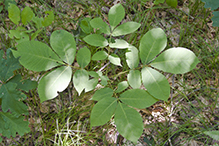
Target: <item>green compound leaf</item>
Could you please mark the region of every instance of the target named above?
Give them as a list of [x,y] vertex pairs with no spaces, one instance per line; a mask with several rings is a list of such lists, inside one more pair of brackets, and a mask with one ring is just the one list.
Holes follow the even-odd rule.
[[142,80],[142,81],[145,87],[150,94],[156,98],[159,99],[166,101],[168,100],[170,93],[170,87],[168,82],[166,78],[162,74],[155,70],[149,67],[145,67],[141,70]]
[[207,8],[211,8],[211,10],[214,10],[218,8],[219,6],[219,1],[215,0],[200,0],[205,3],[205,6],[203,7]]
[[8,14],[9,18],[14,24],[18,25],[20,20],[20,10],[16,5],[12,4],[10,4],[10,6],[8,8]]
[[75,88],[79,95],[80,95],[83,90],[84,90],[87,85],[88,79],[89,81],[89,76],[87,71],[83,69],[79,69],[81,70],[77,70],[74,74],[73,79],[73,83]]
[[89,80],[86,85],[85,88],[85,92],[88,92],[94,89],[96,88],[94,87],[96,87],[98,83],[98,79],[94,79],[96,78]]
[[176,8],[178,4],[178,1],[176,0],[166,0],[166,3],[170,6]]
[[219,27],[219,11],[214,11],[213,14],[214,16],[212,18],[213,23],[212,26],[214,26]]
[[136,108],[142,109],[148,107],[149,107],[158,101],[158,100],[153,97],[144,90],[140,89],[131,89],[126,91],[122,94],[121,95],[119,99],[124,103]]
[[108,45],[108,41],[102,36],[98,34],[91,34],[83,38],[84,41],[89,44],[93,46],[100,47],[104,47]]
[[125,11],[122,5],[120,4],[121,3],[117,4],[110,8],[108,15],[109,22],[112,30],[120,23],[125,16]]
[[128,43],[124,40],[120,39],[116,39],[115,42],[116,43],[109,43],[109,47],[113,48],[124,49],[125,49],[129,47],[129,43]]
[[84,33],[89,34],[91,33],[92,29],[90,23],[91,18],[87,17],[83,19],[83,21],[82,19],[80,23],[80,27]]
[[64,64],[60,58],[52,51],[52,49],[45,44],[37,41],[24,41],[26,42],[19,43],[17,46],[17,50],[18,51],[12,50],[13,54],[15,57],[16,58],[20,56],[19,61],[24,67],[30,70],[37,71],[45,71],[62,64]]
[[58,92],[61,92],[65,90],[69,84],[71,80],[72,75],[72,71],[71,67],[67,66],[64,66],[57,68],[43,76],[39,83],[38,88],[39,98],[40,96],[41,103],[47,100],[50,100],[58,96]]
[[77,62],[81,68],[84,68],[85,67],[90,63],[91,59],[91,54],[90,50],[86,47],[84,47],[80,49],[79,50],[76,57]]
[[121,63],[120,59],[116,54],[112,54],[108,56],[109,61],[113,64],[118,66],[122,66]]
[[7,112],[9,110],[11,111],[13,115],[17,117],[21,115],[22,114],[28,115],[29,114],[27,110],[29,108],[21,101],[27,97],[21,92],[17,90],[16,91],[17,84],[9,82],[5,84],[3,84],[0,88],[0,98],[2,99],[2,103],[1,107],[3,112]]
[[129,21],[131,22],[127,22],[118,26],[117,29],[116,27],[114,31],[113,29],[112,36],[114,36],[114,37],[128,34],[132,33],[137,30],[140,26],[141,25],[140,23]]
[[22,66],[19,65],[18,59],[15,59],[12,54],[10,49],[8,49],[6,53],[7,56],[5,57],[8,59],[4,59],[3,56],[4,51],[2,50],[0,50],[0,59],[1,57],[0,64],[1,68],[0,73],[0,80],[4,82],[5,82],[11,77],[14,75],[13,72],[13,71],[18,69]]
[[160,28],[156,28],[149,31],[141,38],[140,43],[139,50],[140,48],[140,55],[141,61],[143,64],[147,64],[150,61],[163,50],[164,50],[167,44],[167,38],[164,31]]
[[27,23],[27,22],[31,21],[34,15],[34,14],[30,7],[25,7],[21,13],[21,19],[23,24],[26,25]]
[[92,57],[92,60],[97,60],[95,61],[99,60],[103,60],[107,58],[108,54],[104,51],[100,51],[96,52]]
[[113,95],[113,90],[107,87],[105,88],[104,88],[97,90],[93,96],[92,96],[91,100],[99,101],[104,98],[108,97],[112,97]]
[[131,70],[127,76],[127,79],[129,84],[133,89],[137,89],[140,88],[141,84],[141,74],[139,70]]
[[165,72],[169,72],[175,74],[182,74],[194,69],[199,61],[198,59],[193,52],[188,49],[180,47],[176,48],[172,48],[165,51],[156,58],[155,59],[150,65],[156,68]]
[[6,113],[0,112],[0,134],[1,132],[2,136],[6,136],[8,138],[15,137],[17,132],[20,136],[23,136],[25,132],[26,133],[30,132],[30,129],[28,125],[29,125],[28,121],[24,121],[24,116],[22,116],[16,117],[11,114],[8,112]]
[[219,131],[214,130],[212,131],[205,131],[204,134],[205,134],[218,141],[219,141]]
[[97,102],[93,108],[91,112],[90,123],[91,123],[91,127],[94,126],[98,126],[103,125],[111,119],[116,109],[117,103],[117,99],[113,97],[105,97],[105,98]]
[[72,34],[64,30],[55,30],[51,35],[50,40],[50,44],[53,49],[59,56],[62,60],[69,64],[72,64],[75,58],[76,50],[76,43],[74,38]]
[[47,26],[51,25],[54,20],[54,16],[53,11],[45,11],[45,15],[46,13],[47,15],[42,22],[42,25],[46,27]]
[[106,22],[105,22],[100,18],[95,18],[91,20],[90,23],[90,24],[93,28],[98,29],[103,33],[109,35],[110,35],[110,29]]
[[126,53],[125,52],[126,57],[126,61],[129,67],[129,68],[133,69],[137,67],[138,67],[139,62],[138,49],[137,48],[133,46],[129,46],[129,47]]
[[119,133],[124,137],[129,140],[135,142],[133,143],[137,143],[138,138],[139,139],[143,132],[143,125],[142,118],[138,112],[134,109],[129,107],[124,104],[119,102],[119,103],[116,110],[114,120],[115,118],[115,121],[116,127]]
[[118,93],[123,91],[129,86],[127,81],[123,81],[119,83],[118,86],[117,90],[114,92]]

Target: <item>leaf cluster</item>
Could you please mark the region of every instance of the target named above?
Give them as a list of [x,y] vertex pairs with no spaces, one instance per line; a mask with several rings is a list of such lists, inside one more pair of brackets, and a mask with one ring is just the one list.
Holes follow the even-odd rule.
[[[21,75],[16,75],[15,77],[13,71],[19,69],[20,65],[17,59],[14,58],[10,50],[7,50],[5,59],[3,56],[4,56],[4,51],[0,49],[0,59],[1,57],[0,63],[1,67],[0,76],[1,85],[0,83],[0,106],[2,111],[0,113],[0,133],[4,136],[10,138],[11,136],[15,137],[16,136],[16,132],[21,136],[25,133],[29,132],[30,130],[28,126],[29,125],[27,121],[24,121],[24,116],[22,115],[28,115],[28,108],[23,102],[26,98],[25,94],[21,92],[21,90],[25,91],[29,91],[31,89],[36,88],[36,82],[31,81],[29,80],[25,80],[21,81]],[[0,141],[2,141],[2,139],[0,136]]]
[[[21,43],[21,42],[30,40],[34,40],[42,30],[45,27],[51,25],[54,19],[54,16],[53,11],[45,11],[45,18],[40,17],[36,16],[35,15],[31,8],[27,6],[21,11],[17,5],[10,3],[9,7],[8,8],[8,14],[9,18],[13,23],[17,25],[17,29],[8,31],[10,32],[9,36],[10,38],[14,38],[17,43]],[[20,25],[20,20],[24,26],[28,26],[26,25],[30,24],[30,26],[33,26],[32,29],[28,29]]]
[[[166,78],[158,70],[175,74],[185,73],[193,69],[199,61],[193,52],[185,48],[180,47],[176,48],[171,48],[165,51],[164,50],[167,44],[167,39],[163,30],[159,28],[152,29],[145,34],[140,41],[139,49],[122,39],[116,39],[116,37],[125,35],[135,32],[141,25],[135,22],[127,22],[120,24],[125,16],[125,10],[121,4],[117,4],[110,9],[108,15],[109,25],[100,18],[86,19],[80,23],[84,32],[91,32],[90,27],[84,27],[89,25],[95,30],[93,34],[89,34],[82,39],[91,46],[97,47],[97,50],[93,55],[88,47],[82,47],[77,52],[74,36],[65,30],[57,30],[53,32],[50,38],[50,47],[47,45],[38,41],[25,41],[20,43],[16,46],[18,50],[12,50],[13,54],[25,68],[35,71],[48,71],[41,79],[38,86],[38,91],[41,102],[55,98],[59,92],[64,91],[72,79],[75,88],[79,95],[84,91],[88,92],[94,89],[99,82],[106,87],[97,91],[91,99],[99,102],[92,109],[90,120],[91,120],[91,127],[96,126],[103,125],[113,117],[118,131],[122,135],[127,139],[136,142],[143,132],[143,125],[141,116],[135,109],[140,109],[148,107],[152,105],[159,100],[167,101],[170,93],[170,87]],[[116,53],[111,53],[110,49],[122,49],[126,51],[125,58],[127,64],[129,68],[127,76],[127,81],[123,81],[119,83],[117,88],[113,89],[107,87],[109,78],[99,71],[87,71],[86,68],[92,60],[99,61],[107,59],[114,65],[122,67],[121,60]],[[72,66],[76,57],[79,67]],[[143,83],[146,90],[140,89]],[[104,38],[103,33],[108,39]]]

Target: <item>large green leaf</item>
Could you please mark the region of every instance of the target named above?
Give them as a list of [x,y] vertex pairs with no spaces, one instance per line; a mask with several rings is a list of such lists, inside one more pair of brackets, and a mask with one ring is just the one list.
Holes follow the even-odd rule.
[[83,69],[79,69],[81,70],[77,70],[74,74],[73,79],[73,83],[75,88],[79,95],[80,95],[82,91],[86,88],[88,80],[89,80],[89,76],[87,71]]
[[129,21],[131,22],[127,22],[118,26],[118,27],[113,30],[112,35],[112,36],[116,37],[114,36],[119,36],[128,34],[132,33],[137,30],[140,26],[141,25],[140,23]]
[[38,91],[41,102],[55,98],[57,95],[58,97],[58,92],[61,92],[65,90],[69,84],[72,76],[72,71],[71,67],[67,66],[63,66],[58,68],[48,73],[44,76],[42,78],[39,83],[38,87]]
[[141,61],[143,64],[147,64],[150,61],[163,50],[165,49],[167,42],[167,38],[164,31],[160,28],[156,28],[149,31],[141,38],[140,43],[139,50],[140,48],[140,55]]
[[108,56],[109,61],[113,64],[118,66],[122,66],[121,63],[121,61],[119,57],[115,54],[112,54]]
[[118,87],[115,92],[118,93],[123,91],[129,86],[127,81],[123,81],[119,83],[118,86]]
[[85,42],[93,46],[100,47],[104,47],[108,45],[108,41],[102,36],[98,34],[92,34],[88,35],[82,39],[85,41]]
[[133,69],[137,67],[138,67],[139,63],[138,49],[137,48],[133,46],[129,46],[129,47],[125,55],[126,55],[126,61],[129,67],[129,68]]
[[117,39],[116,38],[115,43],[109,43],[109,46],[112,48],[125,49],[129,47],[129,42],[128,44],[125,40],[121,39]]
[[162,74],[155,70],[149,67],[144,67],[141,71],[142,77],[142,81],[144,85],[148,92],[156,98],[159,99],[167,101],[169,97],[170,91],[170,87],[168,82],[166,78]]
[[13,54],[16,58],[20,56],[19,61],[24,67],[30,70],[37,71],[45,71],[62,64],[64,64],[60,58],[52,51],[50,47],[49,48],[46,44],[36,41],[24,41],[26,42],[19,43],[17,46],[17,51],[13,50],[12,49]]
[[176,48],[172,48],[165,51],[156,58],[150,65],[165,72],[169,72],[175,74],[182,74],[187,72],[195,68],[195,67],[199,61],[198,59],[193,52],[188,49],[180,47]]
[[219,1],[217,0],[201,0],[201,1],[205,2],[205,6],[203,7],[207,8],[211,8],[211,10],[214,10],[218,8],[219,6]]
[[27,110],[29,108],[21,101],[27,97],[21,92],[17,90],[16,91],[17,84],[9,82],[5,84],[3,84],[0,88],[0,98],[2,99],[2,103],[1,107],[3,112],[8,112],[9,109],[16,117],[20,116],[22,114],[28,115],[29,114]]
[[4,51],[2,50],[0,50],[0,67],[1,65],[0,74],[0,80],[4,82],[5,82],[11,77],[14,75],[13,72],[15,70],[20,68],[21,66],[19,64],[18,59],[15,59],[12,54],[10,49],[8,49],[6,53],[7,56],[5,57],[8,59],[4,59],[3,56]]
[[77,62],[80,66],[82,68],[86,67],[90,62],[91,60],[91,54],[90,50],[86,47],[84,47],[80,49],[79,50],[76,57]]
[[24,121],[24,116],[16,117],[11,114],[8,112],[6,113],[0,112],[0,134],[1,132],[2,136],[6,136],[8,138],[15,137],[17,132],[21,137],[22,135],[23,137],[24,133],[28,133],[30,130],[29,125],[28,127],[29,123],[28,121]]
[[94,89],[96,88],[94,87],[96,87],[98,83],[98,79],[96,78],[88,80],[88,82],[86,84],[85,88],[85,92],[88,92]]
[[214,16],[212,18],[213,23],[212,26],[216,26],[219,27],[219,11],[214,11],[213,14]]
[[27,23],[27,22],[31,21],[34,15],[34,14],[30,7],[25,7],[21,13],[21,19],[23,24],[26,25]]
[[139,70],[131,70],[127,76],[127,79],[129,84],[133,89],[137,89],[140,88],[141,84],[141,74]]
[[212,131],[205,131],[204,134],[205,134],[218,141],[219,141],[219,131],[214,130]]
[[158,101],[158,100],[153,97],[144,90],[140,89],[131,89],[126,91],[122,94],[121,94],[119,99],[124,103],[136,108],[142,109],[148,107],[149,107]]
[[136,143],[137,143],[138,138],[139,139],[143,132],[143,124],[142,119],[140,115],[137,111],[132,108],[129,107],[124,104],[119,102],[119,103],[116,110],[114,120],[115,118],[115,121],[116,127],[118,131],[121,135],[127,139]]
[[69,64],[72,64],[74,60],[76,51],[76,43],[74,38],[72,34],[64,30],[55,30],[51,35],[50,40],[50,44],[53,49],[59,56],[62,60]]
[[120,4],[121,3],[117,4],[110,8],[108,15],[109,22],[112,30],[120,23],[125,16],[125,11],[122,5]]
[[94,126],[99,126],[104,124],[109,121],[112,117],[113,113],[114,114],[117,104],[117,99],[113,97],[105,97],[105,98],[97,102],[97,103],[93,108],[91,112],[90,120],[91,126],[91,127]]
[[104,51],[99,51],[97,52],[92,56],[92,60],[103,60],[107,58],[108,54]]
[[43,21],[42,20],[42,25],[46,27],[47,26],[51,25],[54,19],[54,15],[53,11],[45,11],[45,14],[47,14]]
[[95,18],[91,20],[90,23],[93,28],[98,29],[103,33],[108,34],[109,36],[110,32],[110,29],[106,22],[105,22],[100,18]]
[[10,20],[14,23],[18,25],[20,20],[20,10],[16,5],[12,4],[10,4],[10,6],[8,8],[8,15]]
[[97,90],[93,96],[92,96],[91,100],[99,101],[104,98],[108,97],[112,97],[113,95],[113,90],[107,87],[105,88],[104,88]]

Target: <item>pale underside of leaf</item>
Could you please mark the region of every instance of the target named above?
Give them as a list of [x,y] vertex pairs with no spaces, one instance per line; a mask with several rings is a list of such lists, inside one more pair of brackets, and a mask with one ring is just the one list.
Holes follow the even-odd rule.
[[141,25],[140,23],[129,21],[131,22],[127,22],[120,25],[113,30],[112,35],[112,36],[116,37],[117,36],[126,35],[132,33],[137,30],[140,26]]
[[58,97],[58,92],[61,92],[65,90],[69,84],[72,76],[72,71],[71,67],[67,66],[62,66],[50,72],[44,76],[42,78],[39,83],[38,87],[38,91],[41,102],[55,98],[57,95]]
[[57,53],[62,60],[69,64],[72,64],[74,60],[76,51],[76,43],[74,38],[73,35],[68,32],[64,30],[55,30],[51,35],[50,40],[50,44],[55,52]]
[[125,16],[125,11],[122,5],[120,4],[121,3],[117,4],[110,8],[108,15],[109,22],[112,30],[120,23]]
[[74,74],[73,79],[73,83],[75,88],[79,95],[80,95],[83,90],[84,90],[87,85],[87,83],[89,80],[89,76],[87,71],[83,69],[79,69],[81,70],[77,70]]
[[115,54],[112,54],[108,56],[109,61],[113,64],[118,66],[122,66],[121,63],[121,61],[119,57]]
[[129,47],[129,43],[128,43],[124,40],[120,39],[116,39],[115,42],[116,43],[109,43],[109,46],[112,48],[125,49]]
[[198,59],[193,52],[188,49],[180,47],[176,47],[178,48],[172,48],[165,51],[158,56],[150,65],[156,68],[165,72],[169,72],[175,74],[182,74],[194,69],[199,61]]
[[144,85],[148,92],[156,98],[159,99],[167,101],[169,97],[170,92],[170,88],[169,84],[167,80],[162,74],[155,70],[149,67],[144,67],[141,71],[142,81]]
[[126,55],[126,61],[129,67],[129,68],[133,69],[137,67],[138,67],[139,61],[138,49],[137,48],[133,46],[129,46],[129,47],[125,55]]
[[140,42],[140,46],[139,46],[141,62],[144,64],[146,64],[152,60],[157,55],[163,50],[165,49],[167,42],[167,38],[164,31],[160,28],[156,28],[149,31],[141,38]]
[[127,78],[128,82],[130,86],[134,89],[136,89],[140,88],[141,84],[141,74],[139,70],[132,70],[128,73]]

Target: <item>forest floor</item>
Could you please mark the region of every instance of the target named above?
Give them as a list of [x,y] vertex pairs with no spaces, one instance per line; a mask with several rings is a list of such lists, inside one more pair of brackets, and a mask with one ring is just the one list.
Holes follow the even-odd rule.
[[[219,144],[219,142],[204,134],[204,131],[219,130],[219,56],[218,27],[213,27],[211,19],[213,15],[210,9],[204,9],[204,3],[199,0],[178,0],[178,6],[173,8],[165,4],[154,5],[152,1],[144,2],[140,0],[118,0],[112,1],[100,0],[83,0],[79,1],[65,0],[22,0],[17,3],[18,7],[23,8],[27,6],[31,7],[35,12],[39,14],[49,10],[53,10],[55,15],[55,19],[52,25],[43,30],[37,38],[44,42],[48,42],[49,37],[54,30],[61,29],[67,30],[76,36],[80,35],[80,21],[87,16],[93,18],[99,16],[106,20],[109,9],[118,2],[121,2],[125,9],[126,13],[125,21],[134,21],[142,24],[138,32],[125,36],[125,39],[134,46],[138,47],[140,38],[150,29],[158,27],[162,28],[166,33],[168,40],[167,48],[176,47],[183,47],[192,50],[198,57],[200,62],[194,70],[182,75],[165,74],[171,86],[171,96],[167,102],[160,101],[148,108],[139,111],[143,118],[144,126],[144,130],[142,135],[138,142],[137,146],[159,146],[163,145],[168,146],[188,145],[195,146],[214,145]],[[40,146],[45,145],[119,145],[130,146],[135,144],[125,139],[117,132],[113,121],[108,122],[107,124],[90,129],[89,119],[92,105],[93,107],[94,102],[89,100],[95,92],[84,93],[78,97],[70,82],[70,86],[55,99],[41,103],[36,90],[30,90],[28,98],[26,102],[29,108],[29,115],[27,118],[30,124],[31,131],[23,136],[18,135],[12,139],[4,138],[1,146],[18,145]],[[8,30],[14,28],[13,24],[9,21],[7,11],[1,11],[0,36],[1,48],[9,48],[15,44],[8,36],[7,38]],[[123,71],[116,67],[108,66],[107,69],[108,74]],[[28,73],[25,69],[22,71]],[[78,42],[81,41],[79,36]],[[34,77],[39,74],[31,76]]]

